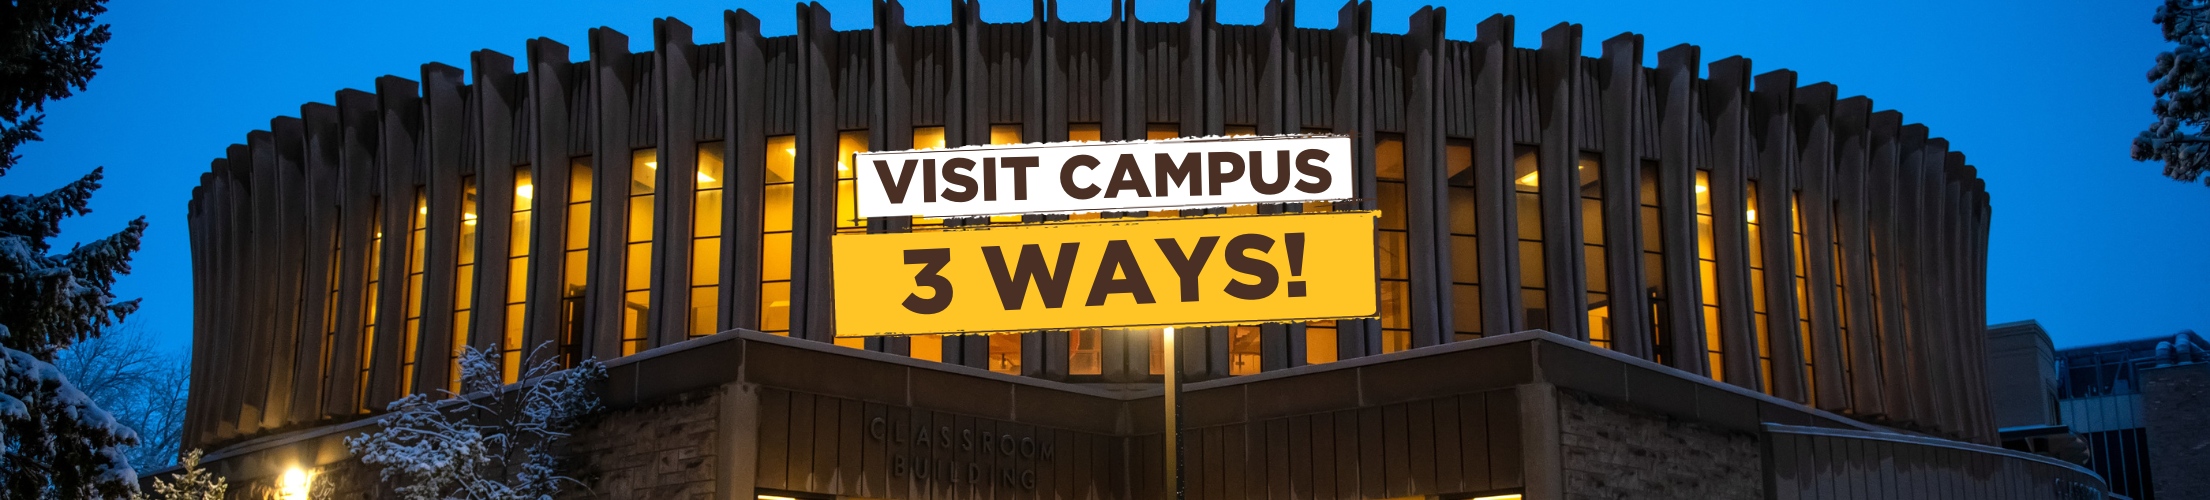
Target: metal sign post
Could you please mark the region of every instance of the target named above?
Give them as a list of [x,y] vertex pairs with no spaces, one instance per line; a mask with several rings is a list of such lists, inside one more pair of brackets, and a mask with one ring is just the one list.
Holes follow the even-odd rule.
[[1183,499],[1183,485],[1181,477],[1180,459],[1182,452],[1179,441],[1179,412],[1178,397],[1181,390],[1178,373],[1180,364],[1176,354],[1175,328],[1167,326],[1164,330],[1163,339],[1164,344],[1162,354],[1165,359],[1163,396],[1164,416],[1164,442],[1167,488],[1175,500]]

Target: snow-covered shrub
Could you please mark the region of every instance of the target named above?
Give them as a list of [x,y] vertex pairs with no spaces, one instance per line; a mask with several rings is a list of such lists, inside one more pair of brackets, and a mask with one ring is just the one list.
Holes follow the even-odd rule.
[[140,497],[150,500],[222,500],[228,488],[226,480],[199,467],[203,452],[197,448],[187,452],[180,457],[181,469],[170,478],[174,481],[153,480],[152,485],[153,495],[149,497]]
[[594,360],[582,360],[574,368],[560,369],[555,360],[533,354],[517,385],[503,386],[499,348],[484,349],[464,348],[461,358],[462,394],[436,398],[417,393],[393,402],[377,431],[345,440],[350,450],[406,499],[547,499],[564,486],[581,486],[580,482],[558,474],[554,443],[567,437],[579,419],[602,408],[593,386],[605,377],[605,367]]

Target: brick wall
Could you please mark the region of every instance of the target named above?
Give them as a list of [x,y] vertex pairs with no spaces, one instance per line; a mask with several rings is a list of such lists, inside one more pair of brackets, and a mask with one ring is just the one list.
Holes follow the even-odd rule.
[[1761,448],[1757,436],[1677,421],[1659,414],[1605,404],[1587,396],[1561,391],[1560,410],[1564,491],[1567,499],[1763,499]]
[[712,498],[715,489],[717,414],[714,391],[704,391],[680,396],[643,407],[607,413],[588,423],[571,438],[563,455],[576,462],[563,465],[586,487],[566,492],[562,498],[655,499],[687,499]]
[[2146,427],[2154,494],[2158,498],[2191,498],[2210,489],[2210,441],[2210,363],[2194,363],[2145,370],[2141,371],[2143,423]]

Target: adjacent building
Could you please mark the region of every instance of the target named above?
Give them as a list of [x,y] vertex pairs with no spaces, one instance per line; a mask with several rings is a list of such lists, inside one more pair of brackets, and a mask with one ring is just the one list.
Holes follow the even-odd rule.
[[[1295,19],[1289,2],[1267,2],[1261,25],[1219,24],[1214,3],[1193,1],[1186,21],[1138,21],[1124,1],[1103,21],[1065,21],[1041,4],[1029,22],[984,23],[974,2],[954,0],[949,25],[908,26],[899,2],[874,3],[871,29],[834,31],[820,5],[798,6],[796,34],[763,34],[753,13],[728,11],[722,40],[699,42],[684,21],[655,20],[649,51],[630,52],[630,36],[600,27],[578,48],[535,38],[520,56],[478,50],[467,69],[428,63],[416,79],[387,76],[249,132],[203,175],[189,208],[195,271],[194,379],[185,439],[247,496],[270,490],[285,470],[310,471],[321,488],[358,499],[386,490],[337,440],[366,428],[399,396],[452,389],[461,346],[609,362],[608,415],[574,438],[570,472],[590,485],[578,498],[1165,498],[1161,373],[1186,374],[1181,426],[1186,493],[1197,498],[2102,498],[2104,480],[2078,465],[2000,447],[1989,395],[1984,309],[1989,197],[1966,156],[1901,113],[1735,56],[1710,61],[1692,44],[1647,53],[1639,34],[1585,42],[1579,24],[1542,27],[1540,47],[1516,47],[1513,17],[1488,16],[1470,40],[1444,37],[1445,9],[1421,8],[1403,35],[1372,32],[1371,3],[1346,4],[1333,19]],[[1185,329],[1167,360],[1158,330],[1088,330],[858,340],[837,338],[829,261],[837,233],[971,230],[1124,217],[1188,217],[1379,209],[1376,319]],[[1347,134],[1357,144],[1357,201],[1152,212],[936,219],[855,217],[849,158],[854,152],[989,144],[1292,133]]]
[[[2210,443],[2210,434],[2202,434],[2200,423],[2186,424],[2210,402],[2210,377],[2198,372],[2210,371],[2209,358],[2185,354],[2210,351],[2195,332],[2185,331],[2176,334],[2069,348],[2057,351],[2054,367],[2059,373],[2056,400],[2062,423],[2087,445],[2088,465],[2108,480],[2112,492],[2136,499],[2187,498],[2188,494],[2172,496],[2161,483],[2201,476],[2210,464],[2210,455],[2182,451],[2164,452],[2159,447],[2174,444],[2180,450]],[[2169,478],[2157,477],[2169,459],[2172,472],[2186,471]],[[2203,491],[2198,488],[2210,485],[2196,482],[2196,488],[2176,491]]]

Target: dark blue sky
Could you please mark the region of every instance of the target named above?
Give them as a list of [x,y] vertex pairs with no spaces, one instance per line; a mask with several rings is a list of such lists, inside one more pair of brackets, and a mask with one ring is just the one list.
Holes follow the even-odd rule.
[[[2156,166],[2127,159],[2129,139],[2151,121],[2144,73],[2163,44],[2150,22],[2153,0],[1878,0],[1851,2],[1712,1],[1697,3],[1599,0],[1446,3],[1451,38],[1472,39],[1475,23],[1496,12],[1517,16],[1520,46],[1535,47],[1541,30],[1567,20],[1585,25],[1585,51],[1595,56],[1600,41],[1627,30],[1644,34],[1649,53],[1682,43],[1700,44],[1707,59],[1747,55],[1756,71],[1795,69],[1802,83],[1833,81],[1844,95],[1864,95],[1945,137],[1980,170],[1994,203],[1988,317],[1993,323],[2038,318],[2064,346],[2210,327],[2210,269],[2201,252],[2210,246],[2210,188],[2166,180]],[[142,319],[163,342],[181,349],[189,337],[192,296],[185,208],[197,177],[226,146],[310,101],[329,102],[338,88],[369,88],[374,78],[388,73],[418,79],[420,63],[435,61],[465,68],[471,50],[488,48],[519,56],[527,38],[545,36],[566,43],[580,59],[587,28],[606,25],[631,36],[633,50],[646,50],[654,17],[673,16],[693,24],[699,43],[720,41],[720,10],[752,9],[771,36],[793,32],[792,3],[632,1],[190,2],[115,0],[101,20],[114,26],[103,70],[79,96],[50,104],[45,142],[24,147],[25,163],[0,181],[0,193],[44,192],[96,166],[108,166],[109,182],[94,200],[95,214],[65,224],[65,238],[80,241],[105,236],[142,213],[152,222],[145,248],[117,293],[146,299]],[[1401,33],[1418,2],[1384,1],[1375,6],[1376,31]],[[1299,5],[1300,26],[1332,28],[1340,2],[1308,1]],[[830,1],[837,29],[867,28],[867,1]],[[1263,11],[1259,0],[1221,0],[1222,22],[1254,25]],[[986,0],[986,21],[1015,22],[1030,17],[1027,1]],[[907,5],[912,24],[948,23],[947,3],[923,1]],[[1187,3],[1158,1],[1138,6],[1140,19],[1183,20]],[[1101,20],[1104,6],[1069,3],[1062,19]]]

